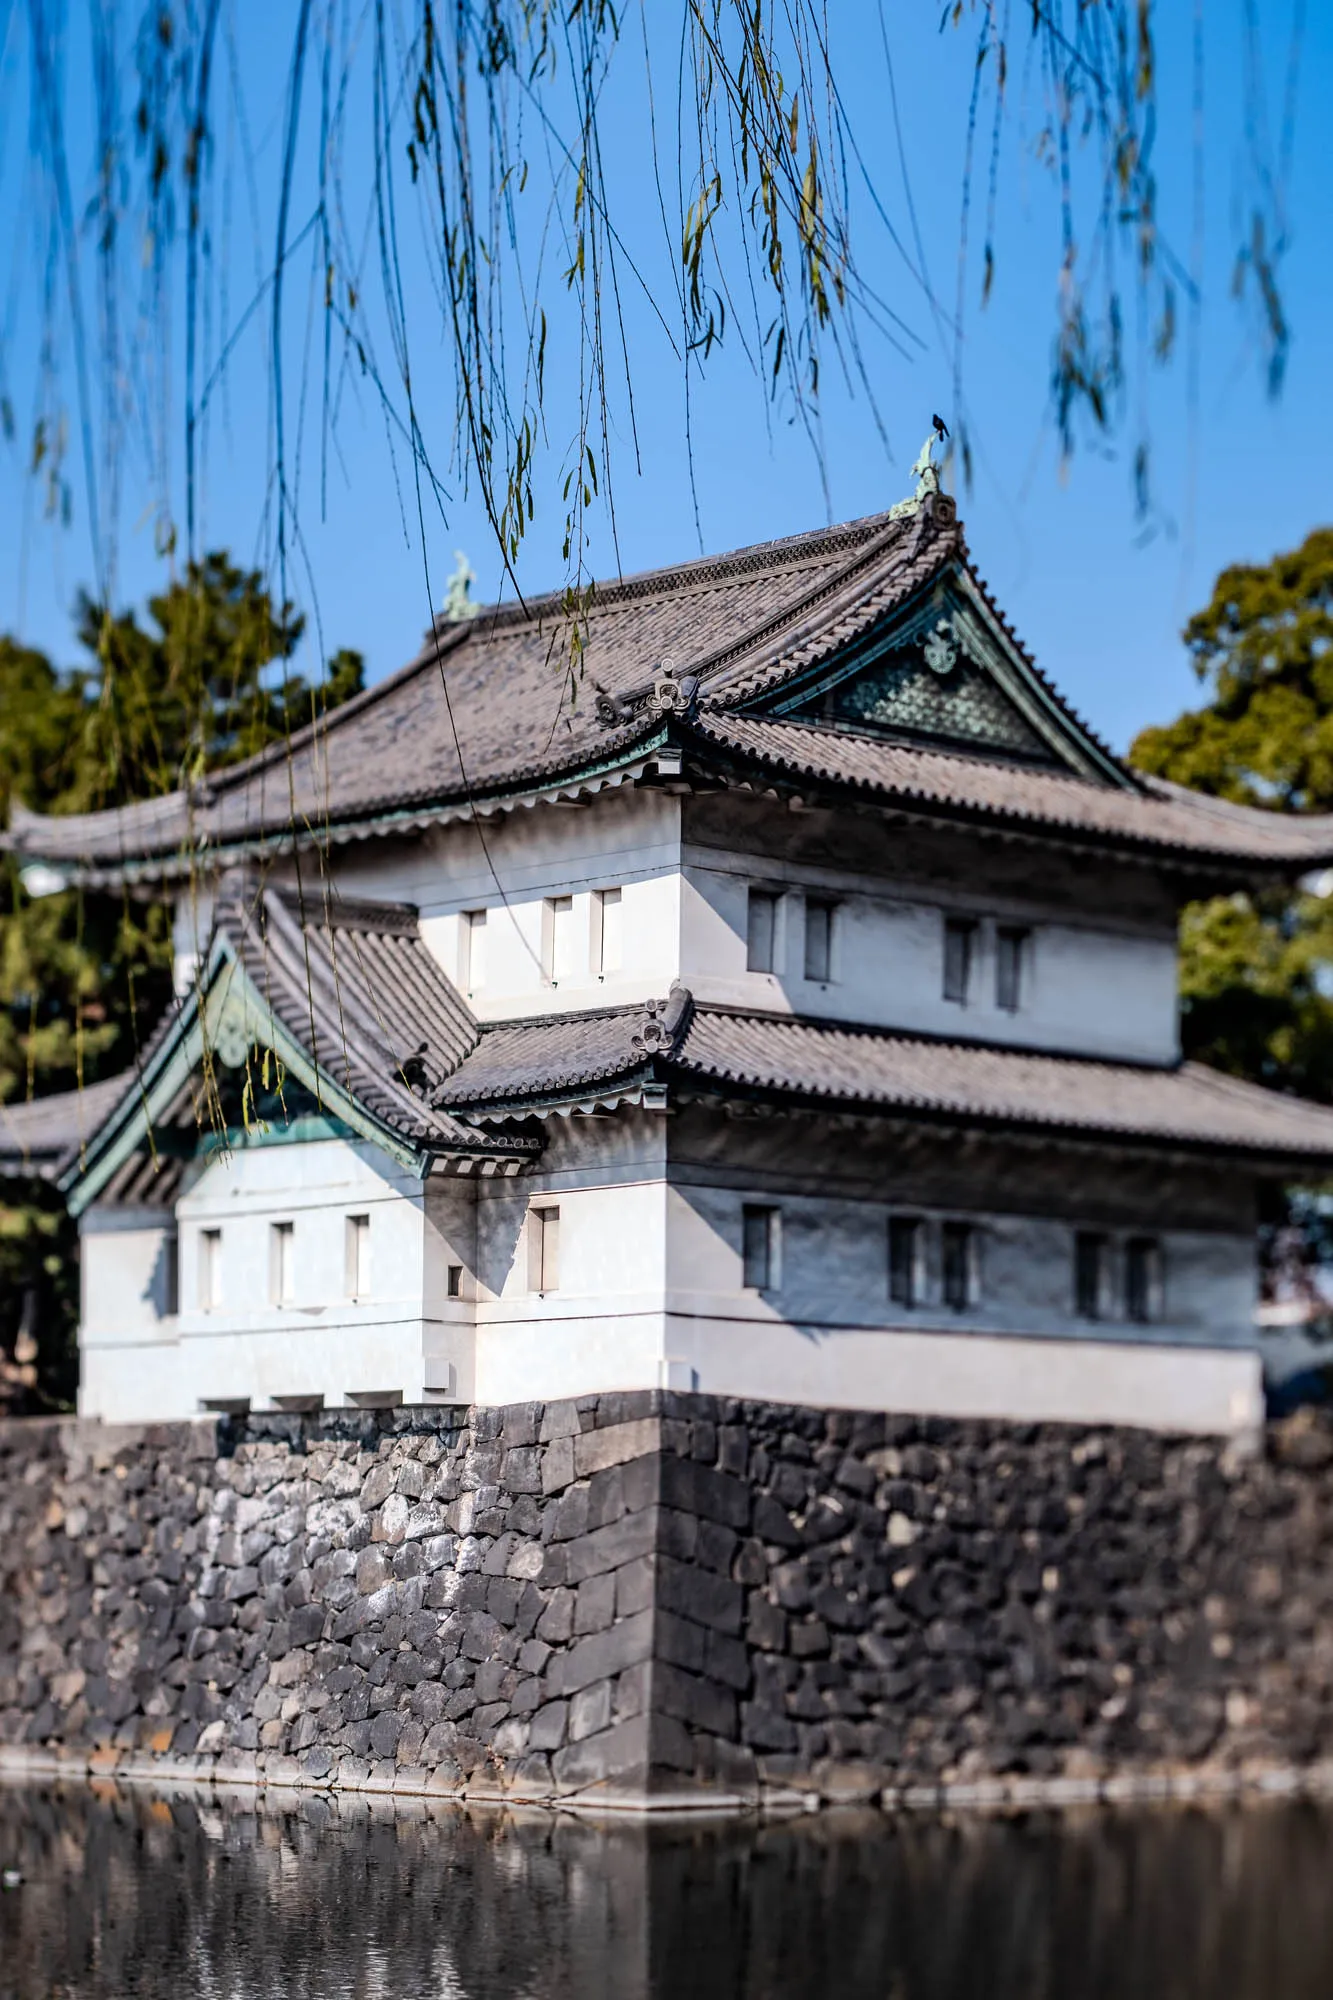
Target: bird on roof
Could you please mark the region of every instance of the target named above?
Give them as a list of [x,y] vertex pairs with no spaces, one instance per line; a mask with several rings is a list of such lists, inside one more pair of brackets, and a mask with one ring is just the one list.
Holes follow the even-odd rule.
[[950,435],[949,430],[941,416],[933,413],[931,421],[936,435],[942,442],[948,439]]

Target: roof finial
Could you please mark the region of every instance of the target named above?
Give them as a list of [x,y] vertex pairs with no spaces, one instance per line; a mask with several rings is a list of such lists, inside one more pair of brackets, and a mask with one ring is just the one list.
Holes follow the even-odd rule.
[[948,427],[937,413],[932,416],[932,430],[927,436],[912,467],[916,485],[911,497],[898,502],[889,509],[889,519],[897,519],[916,513],[927,498],[941,493],[939,470],[934,461],[934,451],[937,441],[942,443],[949,438]]
[[456,568],[449,580],[443,614],[445,622],[461,622],[476,616],[481,607],[470,598],[470,588],[475,579],[475,574],[463,551],[455,550]]

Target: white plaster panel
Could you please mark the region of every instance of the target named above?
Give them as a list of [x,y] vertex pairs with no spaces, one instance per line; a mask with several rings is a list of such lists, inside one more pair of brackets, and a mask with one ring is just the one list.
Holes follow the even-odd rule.
[[175,1225],[171,1212],[92,1208],[80,1221],[81,1341],[89,1346],[116,1340],[171,1340],[176,1336],[175,1314],[168,1314],[168,1256]]
[[142,1344],[106,1342],[85,1347],[80,1354],[79,1416],[100,1419],[108,1423],[169,1421],[198,1414],[197,1395],[183,1379],[180,1346],[175,1340]]

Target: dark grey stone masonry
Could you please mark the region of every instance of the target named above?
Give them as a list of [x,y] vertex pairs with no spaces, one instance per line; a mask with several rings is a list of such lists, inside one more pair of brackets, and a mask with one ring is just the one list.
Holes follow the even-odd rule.
[[0,1424],[0,1754],[100,1770],[143,1766],[273,1784],[632,1803],[720,1793],[737,1801],[813,1792],[843,1799],[1017,1780],[1115,1781],[1324,1771],[1333,1751],[1333,1427],[1305,1418],[1272,1429],[1260,1458],[1239,1459],[1219,1443],[1139,1433],[907,1419],[644,1392],[500,1409],[337,1412],[128,1429],[74,1421]]

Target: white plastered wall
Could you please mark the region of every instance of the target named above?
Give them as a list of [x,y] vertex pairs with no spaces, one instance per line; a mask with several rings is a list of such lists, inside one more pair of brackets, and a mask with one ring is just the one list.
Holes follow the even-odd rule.
[[169,1266],[175,1238],[175,1217],[170,1209],[91,1207],[80,1220],[80,1414],[119,1422],[191,1414],[181,1376],[178,1317],[171,1309]]

